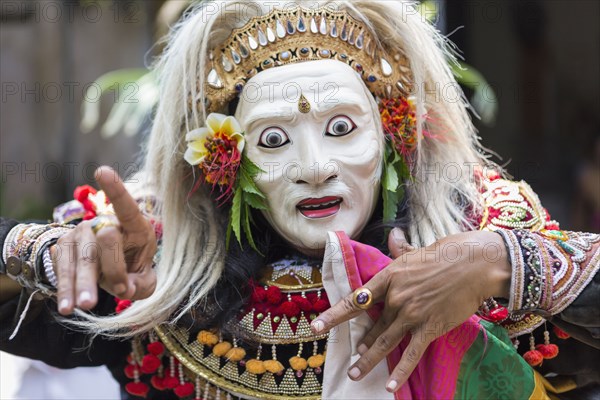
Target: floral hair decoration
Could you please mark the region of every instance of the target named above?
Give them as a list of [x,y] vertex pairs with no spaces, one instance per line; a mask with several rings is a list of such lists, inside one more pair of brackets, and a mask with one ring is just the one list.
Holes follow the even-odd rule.
[[190,165],[198,167],[202,174],[202,179],[198,180],[192,191],[197,190],[200,184],[204,181],[212,186],[213,191],[218,190],[217,202],[220,206],[232,200],[226,242],[228,248],[232,231],[241,246],[241,237],[242,229],[251,247],[258,251],[251,233],[251,216],[250,207],[257,209],[267,209],[265,197],[253,180],[262,170],[242,153],[245,144],[244,133],[238,121],[234,117],[216,113],[210,113],[206,119],[206,126],[188,132],[186,136],[187,146],[184,158]]
[[383,222],[395,221],[399,202],[403,199],[403,182],[411,177],[409,166],[412,162],[417,143],[417,126],[415,106],[411,98],[400,97],[388,99],[380,99],[379,108],[383,130],[386,140],[382,181],[383,213]]

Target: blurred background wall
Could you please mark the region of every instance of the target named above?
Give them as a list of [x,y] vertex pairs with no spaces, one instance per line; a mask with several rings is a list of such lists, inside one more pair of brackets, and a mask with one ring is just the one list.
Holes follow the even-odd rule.
[[[568,228],[593,230],[592,222],[600,207],[599,167],[600,151],[600,2],[584,0],[489,1],[435,1],[438,25],[462,50],[466,61],[484,76],[497,97],[497,115],[493,123],[477,123],[484,145],[498,153],[515,178],[528,180],[553,216]],[[1,83],[0,124],[2,176],[0,182],[0,215],[18,218],[50,218],[53,205],[72,198],[74,186],[91,182],[94,168],[101,163],[113,165],[123,174],[131,173],[147,129],[134,136],[120,134],[104,139],[97,128],[85,135],[80,132],[81,104],[85,91],[99,75],[120,68],[144,67],[156,52],[157,16],[165,1],[69,1],[19,1],[3,0],[0,4],[0,79]],[[101,121],[105,119],[117,92],[126,88],[116,87],[101,99]]]

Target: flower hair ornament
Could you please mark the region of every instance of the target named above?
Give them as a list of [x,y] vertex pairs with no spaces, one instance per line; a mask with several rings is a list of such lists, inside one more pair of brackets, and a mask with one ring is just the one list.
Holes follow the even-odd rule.
[[245,141],[241,126],[234,117],[216,113],[210,113],[206,119],[206,126],[188,132],[186,136],[187,146],[184,158],[190,165],[198,167],[202,174],[202,178],[197,181],[192,192],[198,189],[199,185],[205,182],[212,186],[213,191],[218,190],[217,202],[221,206],[231,200],[231,206],[226,241],[228,248],[232,231],[240,245],[242,229],[250,245],[254,250],[258,251],[251,233],[251,214],[250,207],[263,210],[267,208],[264,195],[255,184],[254,179],[262,170],[243,154]]
[[[398,50],[386,49],[363,23],[346,12],[325,7],[313,8],[294,7],[283,10],[275,8],[268,14],[253,18],[242,27],[234,30],[227,40],[210,51],[203,103],[209,113],[205,127],[193,130],[186,135],[188,149],[185,154],[186,161],[201,170],[203,177],[196,185],[204,181],[219,191],[218,201],[222,204],[231,200],[230,222],[228,227],[227,244],[232,231],[240,244],[242,230],[252,248],[256,249],[251,233],[251,208],[266,210],[266,199],[252,179],[263,171],[243,155],[244,135],[238,122],[233,117],[216,113],[226,109],[229,103],[241,94],[249,79],[267,69],[298,62],[332,59],[345,63],[354,69],[377,100],[386,141],[382,182],[383,222],[395,220],[398,205],[403,196],[402,184],[410,177],[409,165],[416,147],[417,123],[414,102],[408,97],[412,90],[413,77],[407,57]],[[201,103],[203,99],[197,99],[196,106]]]

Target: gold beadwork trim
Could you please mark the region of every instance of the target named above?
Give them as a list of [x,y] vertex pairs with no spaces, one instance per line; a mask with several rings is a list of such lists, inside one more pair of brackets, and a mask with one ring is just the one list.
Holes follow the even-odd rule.
[[277,287],[282,290],[289,291],[297,291],[316,290],[323,289],[323,284],[321,283],[306,284],[298,285],[287,285],[275,282],[271,280],[266,280],[264,284]]
[[269,400],[284,400],[292,398],[299,400],[320,400],[322,397],[312,395],[308,396],[278,395],[260,391],[255,391],[236,383],[232,382],[224,377],[213,372],[204,367],[194,360],[176,340],[172,340],[165,327],[161,326],[156,326],[155,331],[160,339],[170,352],[174,356],[189,370],[214,385],[229,392],[234,395],[241,396],[249,396]]
[[540,316],[532,314],[528,314],[526,317],[519,321],[513,322],[503,323],[503,326],[507,329],[509,333],[509,337],[513,338],[525,334],[530,333],[545,322],[544,318]]

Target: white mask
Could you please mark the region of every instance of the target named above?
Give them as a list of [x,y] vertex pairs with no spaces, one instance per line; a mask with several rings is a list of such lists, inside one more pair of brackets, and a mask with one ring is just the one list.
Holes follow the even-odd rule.
[[[370,219],[375,207],[379,193],[384,144],[384,138],[375,102],[362,80],[350,66],[334,60],[323,60],[291,64],[262,71],[248,81],[240,97],[236,117],[245,131],[247,156],[265,172],[257,177],[256,183],[266,196],[269,208],[264,214],[271,225],[282,237],[299,250],[313,255],[323,249],[328,231],[344,231],[351,237],[357,237]],[[310,112],[301,112],[298,105],[301,93],[310,104]]]

